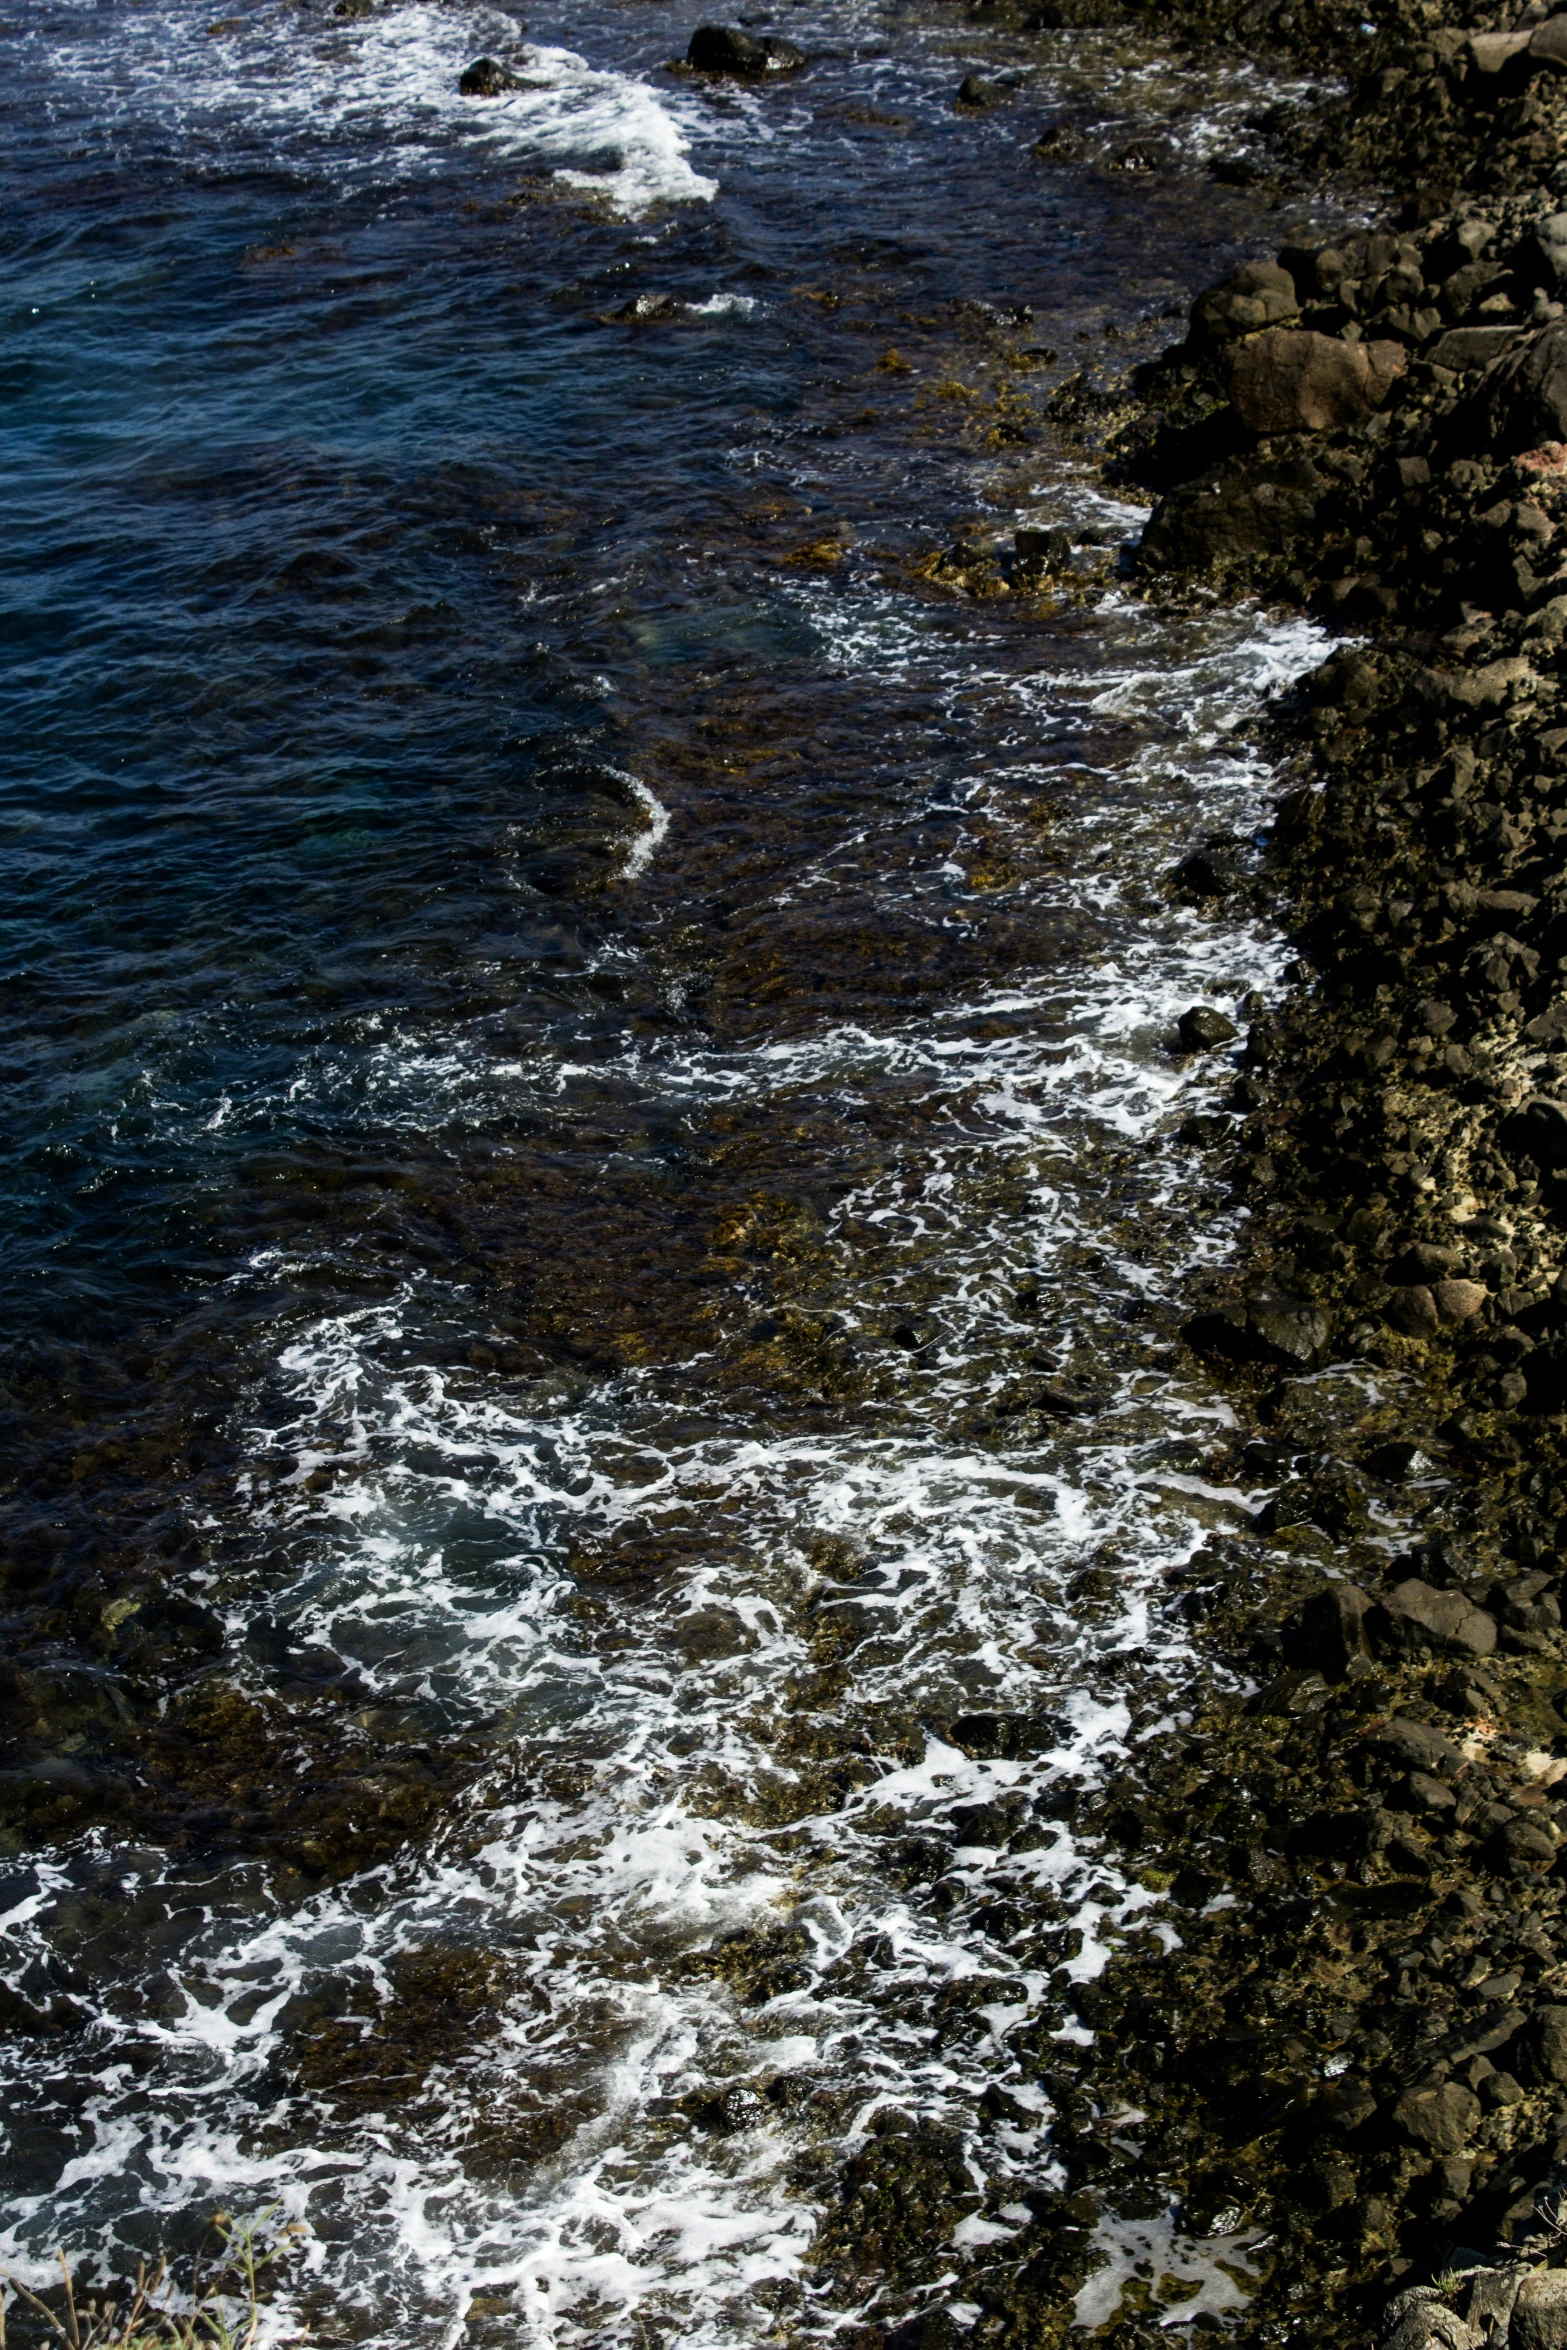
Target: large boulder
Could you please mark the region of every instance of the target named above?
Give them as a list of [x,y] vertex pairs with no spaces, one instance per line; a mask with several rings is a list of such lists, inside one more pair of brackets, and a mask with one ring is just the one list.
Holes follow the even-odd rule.
[[1557,72],[1567,71],[1567,15],[1558,13],[1535,28],[1529,40],[1528,51],[1531,62],[1538,67]]
[[1330,1582],[1308,1599],[1302,1609],[1298,1646],[1302,1659],[1332,1681],[1345,1678],[1354,1660],[1370,1655],[1365,1620],[1373,1604],[1367,1592],[1346,1581]]
[[1382,2338],[1382,2350],[1483,2350],[1484,2335],[1433,2295],[1430,2300],[1418,2302],[1404,2310]]
[[1478,2099],[1459,2083],[1451,2081],[1437,2086],[1412,2089],[1399,2099],[1392,2113],[1393,2125],[1410,2143],[1440,2155],[1456,2153],[1471,2138],[1482,2116]]
[[1542,2268],[1522,2281],[1512,2309],[1508,2330],[1509,2350],[1567,2350],[1567,2270]]
[[1503,1139],[1508,1148],[1525,1153],[1543,1168],[1558,1169],[1567,1165],[1567,1105],[1549,1096],[1542,1095],[1531,1098],[1504,1123]]
[[1200,345],[1222,344],[1274,325],[1299,313],[1299,302],[1293,278],[1275,262],[1248,263],[1198,297],[1191,311],[1191,341]]
[[788,40],[769,35],[759,39],[736,27],[707,25],[697,28],[690,40],[687,56],[689,64],[698,71],[751,78],[799,68],[806,63],[805,53]]
[[1264,435],[1335,429],[1353,422],[1382,405],[1394,380],[1407,365],[1403,347],[1393,342],[1347,343],[1325,334],[1279,327],[1243,344],[1234,357],[1230,378],[1230,398],[1245,425]]
[[1407,1769],[1458,1776],[1464,1768],[1464,1755],[1442,1733],[1430,1725],[1399,1715],[1368,1734],[1366,1744],[1388,1760]]
[[1458,1591],[1440,1590],[1415,1577],[1399,1583],[1381,1602],[1372,1627],[1379,1647],[1400,1655],[1440,1654],[1474,1657],[1491,1656],[1497,1645],[1496,1620]]
[[1198,481],[1179,486],[1161,500],[1143,534],[1139,557],[1147,570],[1196,573],[1221,572],[1267,556],[1283,553],[1311,527],[1318,502],[1330,485],[1308,459],[1254,459],[1220,469]]
[[1513,454],[1537,448],[1542,442],[1567,440],[1567,323],[1548,326],[1521,343],[1502,366],[1491,390],[1489,405],[1499,454]]
[[1542,2083],[1567,2084],[1567,2006],[1549,2005],[1537,2010],[1531,2020],[1528,2037],[1528,2050],[1533,2076]]

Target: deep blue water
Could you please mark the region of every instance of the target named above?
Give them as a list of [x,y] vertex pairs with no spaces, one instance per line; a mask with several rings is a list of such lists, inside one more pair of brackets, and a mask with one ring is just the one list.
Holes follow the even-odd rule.
[[[1196,1163],[1159,1157],[1184,1088],[1157,1040],[1172,1008],[1267,980],[1269,943],[1202,930],[1151,886],[1193,831],[1255,823],[1262,777],[1229,730],[1311,644],[1254,616],[1157,621],[1114,583],[1138,514],[1103,497],[1042,404],[1071,371],[1156,348],[1192,291],[1278,230],[1268,203],[1206,174],[1266,92],[1093,34],[1009,37],[946,6],[778,10],[814,63],[784,85],[743,91],[667,75],[697,17],[661,1],[512,19],[456,3],[340,21],[321,7],[31,2],[0,30],[3,939],[7,1661],[12,2247],[36,2263],[62,2238],[86,2261],[191,2241],[214,2207],[284,2201],[313,2229],[321,2339],[454,2340],[473,2290],[540,2341],[753,2340],[798,2279],[812,2220],[766,2131],[697,2153],[668,2139],[671,2095],[768,2066],[896,2081],[924,1990],[838,1988],[835,2027],[667,1987],[668,1957],[818,1901],[814,1989],[858,1942],[845,1887],[805,1892],[810,1821],[964,1704],[1081,1698],[1072,1755],[1126,1732],[1125,1670],[1031,1665],[1027,1622],[1068,1552],[1116,1527],[1146,1569],[1202,1530],[1165,1524],[1128,1463],[1209,1408],[1175,1389],[1144,1309],[1230,1231]],[[1017,1378],[1088,1357],[1132,1417],[1093,1469],[1067,1470],[1033,1422],[1023,1486],[992,1489]],[[966,597],[927,570],[955,537],[1002,548],[1027,517],[1077,531],[1083,598]],[[931,1608],[844,1684],[809,1679],[821,1578],[877,1576]],[[784,1691],[846,1763],[829,1802],[783,1732],[741,1732]],[[344,2015],[381,2015],[397,2081],[369,2109],[340,2060]],[[914,1970],[1003,1964],[957,1913]],[[482,51],[541,85],[488,105],[454,88]],[[952,107],[971,68],[1019,77],[993,114]],[[468,1990],[408,1988],[434,1948],[460,1952]],[[1052,166],[1030,152],[1048,122],[1081,129],[1083,161]],[[984,2064],[917,2088],[966,2112]],[[794,1859],[745,1843],[776,1798]],[[1054,1497],[1050,1537],[1021,1532],[1029,1478]],[[1150,135],[1166,143],[1151,177],[1114,164]],[[1135,1574],[1123,1647],[1147,1664]]]

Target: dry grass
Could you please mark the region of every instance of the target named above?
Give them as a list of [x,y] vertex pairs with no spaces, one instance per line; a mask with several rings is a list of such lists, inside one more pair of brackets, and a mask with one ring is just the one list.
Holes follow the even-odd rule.
[[268,2277],[301,2232],[295,2223],[274,2229],[272,2211],[238,2224],[221,2215],[213,2222],[219,2245],[210,2259],[196,2258],[187,2287],[179,2288],[164,2260],[150,2270],[140,2264],[133,2284],[96,2298],[81,2296],[64,2251],[58,2257],[62,2281],[53,2305],[7,2272],[0,2270],[0,2350],[7,2347],[7,2304],[22,2304],[67,2350],[253,2350],[263,2330]]

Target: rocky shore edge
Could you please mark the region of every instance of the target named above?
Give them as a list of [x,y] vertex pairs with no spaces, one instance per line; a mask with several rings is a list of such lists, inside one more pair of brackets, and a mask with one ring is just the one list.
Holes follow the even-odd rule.
[[[1255,261],[1197,298],[1185,338],[1102,405],[1106,478],[1157,498],[1136,562],[1147,595],[1251,594],[1319,617],[1342,641],[1265,723],[1286,784],[1269,838],[1195,842],[1169,886],[1194,908],[1266,907],[1298,942],[1287,1000],[1246,1030],[1225,1122],[1196,1122],[1252,1211],[1244,1257],[1192,1311],[1182,1336],[1230,1390],[1241,1426],[1206,1468],[1268,1499],[1179,1573],[1167,1603],[1193,1624],[1203,1690],[1186,1725],[1079,1813],[1166,1897],[1182,1946],[1123,1954],[1093,1983],[1053,1985],[1094,2044],[1055,2043],[1057,2276],[1024,2281],[997,2312],[1010,2336],[1079,2276],[1093,2230],[1168,2213],[1242,2288],[1245,2310],[1194,2321],[1259,2341],[1385,2340],[1391,2350],[1558,2350],[1567,2343],[1567,1459],[1567,79],[1567,15],[1538,1],[1501,20],[1442,21],[1418,5],[1381,20],[1347,91],[1274,127],[1314,166],[1370,159],[1400,195],[1385,224]],[[1160,2336],[1160,2296],[1132,2290],[1106,2333]],[[1200,1050],[1238,1041],[1229,1020],[1205,1008],[1181,1041]]]

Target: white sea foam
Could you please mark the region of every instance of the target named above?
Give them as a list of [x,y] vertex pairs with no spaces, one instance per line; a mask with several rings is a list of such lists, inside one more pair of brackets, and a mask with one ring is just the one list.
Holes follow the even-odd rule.
[[[74,98],[112,131],[173,139],[185,151],[236,162],[305,166],[357,184],[450,170],[454,149],[487,153],[513,163],[550,165],[559,177],[634,217],[659,204],[711,200],[718,184],[690,166],[691,108],[636,77],[597,68],[573,50],[522,44],[519,20],[499,9],[456,10],[417,0],[356,20],[318,24],[291,12],[261,11],[213,19],[210,0],[164,0],[164,5],[109,13],[87,37],[49,51],[55,69],[70,76]],[[457,81],[484,43],[496,49],[524,86],[489,100],[461,97]]]
[[669,811],[646,784],[631,777],[630,785],[639,805],[645,812],[646,822],[629,849],[622,869],[623,879],[634,879],[646,870],[669,830],[671,819]]

